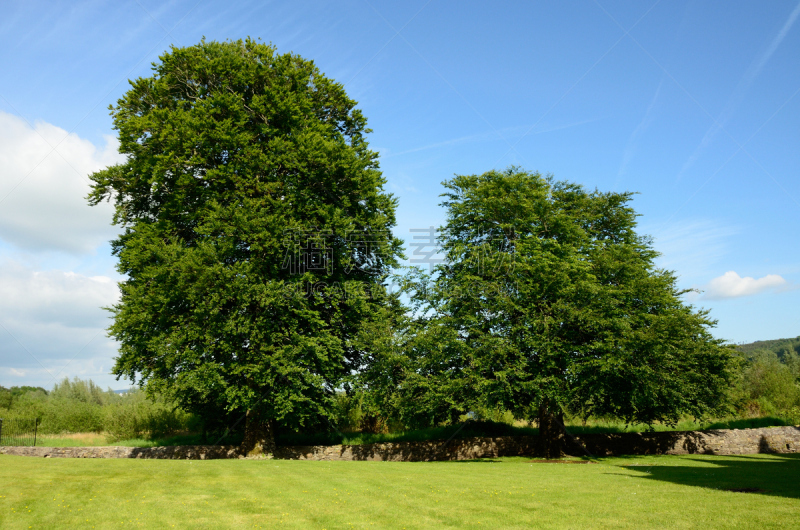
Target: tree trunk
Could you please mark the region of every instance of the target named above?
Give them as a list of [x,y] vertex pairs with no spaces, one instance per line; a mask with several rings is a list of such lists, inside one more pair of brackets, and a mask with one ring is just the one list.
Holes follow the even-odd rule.
[[540,405],[538,418],[539,428],[539,439],[537,449],[538,456],[549,459],[557,459],[565,456],[564,449],[566,438],[566,434],[563,422],[563,413],[556,403],[550,401],[545,401]]
[[274,422],[271,420],[264,420],[253,410],[248,410],[246,414],[244,438],[241,445],[241,452],[248,457],[263,456],[271,457],[276,450],[274,427]]

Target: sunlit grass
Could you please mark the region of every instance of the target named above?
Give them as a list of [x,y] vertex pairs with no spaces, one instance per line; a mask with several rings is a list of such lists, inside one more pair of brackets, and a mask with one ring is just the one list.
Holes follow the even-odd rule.
[[[776,527],[794,523],[800,515],[800,458],[796,455],[759,455],[732,457],[688,456],[658,456],[599,459],[596,464],[578,465],[535,463],[523,458],[459,462],[411,463],[238,460],[203,461],[47,459],[0,455],[0,528],[111,528],[133,526],[156,528],[388,528],[598,528],[606,527],[689,528]],[[758,493],[734,493],[728,489],[750,489]]]

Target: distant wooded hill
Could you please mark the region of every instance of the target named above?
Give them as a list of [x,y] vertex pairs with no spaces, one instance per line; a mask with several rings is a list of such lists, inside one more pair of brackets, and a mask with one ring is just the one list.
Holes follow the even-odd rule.
[[773,416],[784,418],[794,424],[800,423],[800,337],[753,342],[753,343],[737,345],[737,351],[741,357],[739,367],[740,372],[731,391],[732,401],[739,415],[748,417]]
[[755,353],[761,351],[770,351],[775,353],[784,363],[786,358],[792,356],[791,351],[800,356],[800,336],[794,338],[790,338],[760,341],[738,345],[736,349],[749,357]]

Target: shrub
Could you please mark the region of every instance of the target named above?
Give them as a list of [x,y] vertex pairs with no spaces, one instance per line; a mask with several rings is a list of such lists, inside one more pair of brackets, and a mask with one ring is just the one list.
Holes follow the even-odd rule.
[[151,400],[147,398],[143,392],[135,390],[126,394],[113,404],[106,407],[105,427],[109,442],[139,438],[146,435],[152,438],[168,436],[188,429],[192,415],[160,399]]
[[92,380],[84,381],[76,377],[71,381],[66,377],[60,382],[55,384],[53,389],[49,394],[51,398],[88,403],[102,406],[113,401],[119,397],[111,390],[104,391],[97,385]]
[[793,410],[800,407],[800,389],[797,383],[797,377],[793,372],[794,368],[794,360],[789,364],[782,363],[777,354],[770,351],[760,351],[755,353],[751,361],[747,363],[741,373],[737,387],[733,391],[737,410],[740,415],[748,417],[773,416],[790,416]]

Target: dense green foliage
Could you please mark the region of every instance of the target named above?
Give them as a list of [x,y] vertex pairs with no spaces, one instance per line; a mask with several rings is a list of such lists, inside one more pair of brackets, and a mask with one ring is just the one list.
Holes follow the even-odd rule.
[[[125,230],[111,245],[124,279],[110,334],[120,343],[113,374],[143,386],[151,400],[137,394],[116,402],[94,387],[0,395],[0,404],[17,410],[16,401],[36,394],[40,403],[72,403],[85,425],[123,437],[172,432],[191,415],[203,431],[224,431],[243,416],[243,447],[249,454],[271,449],[276,437],[355,432],[375,434],[452,426],[467,419],[538,423],[546,454],[557,453],[567,419],[614,419],[630,424],[673,424],[687,417],[724,417],[734,405],[740,415],[794,414],[800,401],[798,343],[776,344],[780,351],[753,350],[732,361],[731,348],[710,334],[715,321],[682,301],[674,273],[657,268],[651,240],[638,234],[630,193],[603,193],[514,168],[444,181],[447,221],[439,238],[446,259],[431,277],[415,270],[401,280],[411,308],[383,289],[391,270],[397,266],[401,242],[391,235],[397,201],[383,190],[385,181],[366,139],[366,120],[341,85],[325,77],[312,62],[250,39],[172,49],[110,109],[126,161],[93,174],[89,203],[114,202],[114,223]],[[114,413],[97,417],[97,406]]]
[[47,391],[41,387],[21,386],[14,386],[7,388],[0,386],[0,409],[10,409],[19,398],[28,393],[39,392],[46,395]]
[[762,341],[738,346],[739,369],[732,392],[732,396],[739,415],[753,417],[773,415],[787,418],[800,425],[800,337],[793,339],[781,339],[769,341]]
[[[461,352],[462,345],[457,339],[457,330],[423,312],[428,308],[420,309],[419,298],[429,282],[423,275],[415,286],[412,308],[418,315],[387,310],[377,319],[366,326],[361,336],[368,354],[364,369],[358,377],[363,407],[372,413],[384,417],[387,424],[395,423],[409,429],[420,429],[455,423],[471,412],[481,409],[477,382],[468,381],[469,372],[464,371],[464,357]],[[408,281],[403,288],[408,292]]]
[[363,363],[354,336],[382,303],[382,283],[399,252],[400,242],[391,236],[396,200],[382,190],[384,180],[378,168],[377,154],[368,149],[366,120],[339,84],[325,77],[312,62],[292,54],[278,55],[273,47],[249,40],[230,42],[206,42],[162,54],[152,77],[137,79],[111,112],[127,162],[92,174],[91,204],[110,199],[116,206],[114,222],[126,230],[112,245],[119,272],[125,276],[110,333],[120,344],[114,372],[178,402],[185,409],[211,419],[227,411],[247,411],[253,441],[272,438],[273,425],[307,429],[331,419],[334,392],[343,379]]
[[406,280],[417,318],[398,317],[394,335],[383,334],[372,341],[375,368],[365,379],[370,390],[397,398],[388,404],[403,418],[409,407],[429,421],[451,420],[481,407],[506,409],[521,419],[537,419],[546,439],[550,428],[561,430],[564,411],[584,417],[613,416],[634,423],[675,422],[685,415],[700,417],[725,412],[725,393],[730,381],[730,351],[708,331],[715,323],[704,313],[684,304],[674,275],[653,265],[657,255],[648,239],[636,234],[636,214],[629,205],[631,193],[588,192],[582,187],[511,168],[504,172],[492,171],[479,176],[458,176],[444,183],[447,220],[439,240],[446,258],[431,280],[414,274]]

